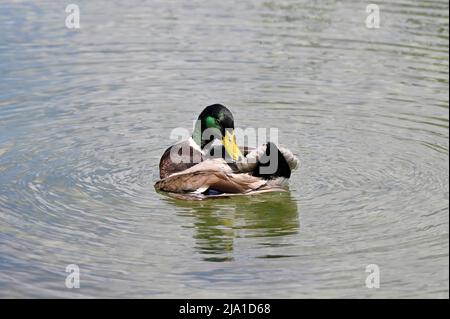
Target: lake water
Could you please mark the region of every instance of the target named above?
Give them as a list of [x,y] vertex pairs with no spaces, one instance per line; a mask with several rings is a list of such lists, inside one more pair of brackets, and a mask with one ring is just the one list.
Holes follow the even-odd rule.
[[[65,8],[70,1],[41,1],[1,1],[0,16],[0,297],[255,297],[316,298],[329,297],[376,298],[449,297],[449,28],[448,1],[376,1],[380,8],[380,29],[366,28],[366,3],[359,1],[137,1],[79,1],[81,29],[67,29]],[[301,168],[292,175],[289,193],[198,202],[188,202],[171,199],[154,191],[160,155],[173,141],[169,136],[174,127],[190,127],[204,106],[220,102],[232,109],[237,127],[279,128],[279,142],[293,151],[301,159]],[[380,289],[366,288],[366,265],[377,264],[380,272]],[[80,271],[80,289],[65,288],[68,264],[78,264]]]

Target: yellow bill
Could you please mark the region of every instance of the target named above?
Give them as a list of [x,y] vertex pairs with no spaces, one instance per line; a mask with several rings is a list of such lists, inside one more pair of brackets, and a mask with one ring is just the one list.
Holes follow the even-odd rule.
[[233,130],[231,133],[227,130],[225,133],[225,136],[222,141],[225,149],[226,151],[231,157],[234,161],[236,161],[241,158],[243,158],[243,156],[236,142],[236,137]]

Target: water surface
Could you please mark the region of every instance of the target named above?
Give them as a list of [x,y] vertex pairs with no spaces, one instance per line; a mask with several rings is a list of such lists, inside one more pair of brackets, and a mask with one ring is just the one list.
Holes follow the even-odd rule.
[[[366,29],[366,3],[358,1],[137,1],[77,1],[81,12],[81,30],[70,30],[64,27],[66,1],[41,1],[2,1],[0,14],[0,297],[312,297],[391,298],[434,297],[449,298],[449,258],[449,112],[448,108],[449,32],[448,1],[380,1],[381,28]],[[303,166],[292,175],[289,193],[201,202],[181,202],[156,193],[152,187],[158,176],[158,158],[172,142],[168,136],[174,127],[189,127],[204,106],[222,102],[233,111],[237,127],[279,127],[279,141],[298,155]],[[77,264],[82,272],[80,289],[65,288],[66,265]],[[378,264],[382,276],[380,289],[366,289],[366,265]]]

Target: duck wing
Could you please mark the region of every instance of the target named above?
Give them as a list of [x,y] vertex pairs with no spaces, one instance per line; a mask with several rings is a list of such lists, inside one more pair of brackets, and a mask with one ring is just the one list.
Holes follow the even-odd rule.
[[220,193],[237,194],[244,194],[262,188],[268,184],[268,181],[259,178],[246,173],[234,173],[228,164],[222,159],[206,160],[181,172],[173,174],[159,181],[154,186],[158,190],[175,193],[185,193],[189,192],[198,193],[202,193],[211,188]]
[[203,157],[202,153],[198,149],[194,148],[190,141],[186,140],[172,146],[166,149],[161,158],[159,163],[160,177],[162,179],[175,173],[183,171],[193,166],[202,161]]

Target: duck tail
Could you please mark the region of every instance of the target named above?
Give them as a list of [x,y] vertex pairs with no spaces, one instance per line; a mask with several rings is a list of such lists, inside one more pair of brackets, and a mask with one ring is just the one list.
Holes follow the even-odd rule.
[[290,178],[291,174],[291,169],[286,159],[276,145],[272,142],[268,142],[266,146],[265,152],[259,158],[255,168],[252,173],[253,176],[262,178],[267,180],[279,177]]

